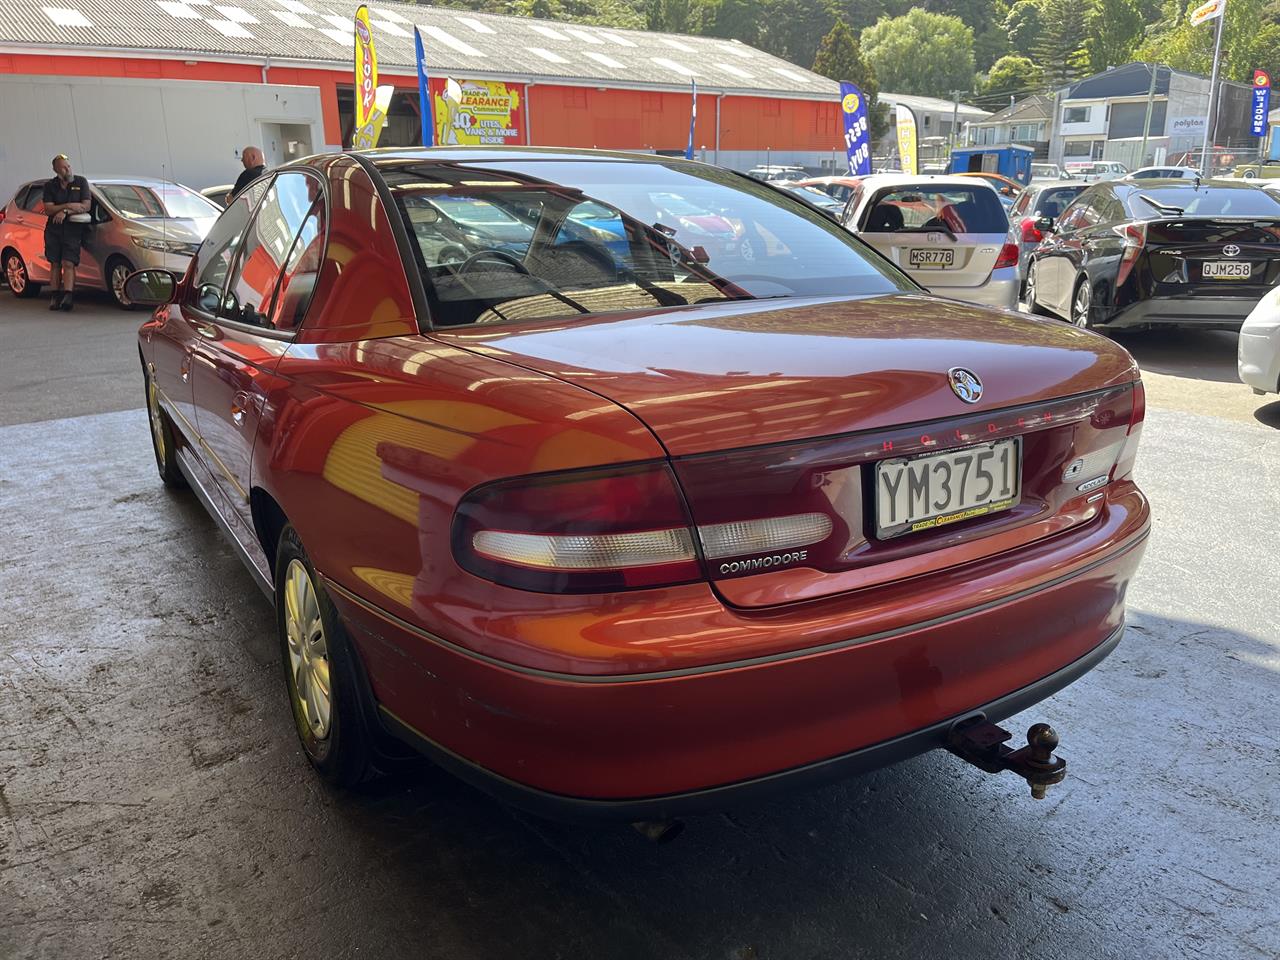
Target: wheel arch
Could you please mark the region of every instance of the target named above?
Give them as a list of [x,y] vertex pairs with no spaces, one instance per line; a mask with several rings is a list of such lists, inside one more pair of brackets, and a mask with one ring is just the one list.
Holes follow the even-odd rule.
[[255,534],[266,558],[269,563],[272,582],[274,584],[275,568],[280,536],[284,529],[289,523],[288,516],[275,498],[262,487],[254,486],[250,492],[250,508]]

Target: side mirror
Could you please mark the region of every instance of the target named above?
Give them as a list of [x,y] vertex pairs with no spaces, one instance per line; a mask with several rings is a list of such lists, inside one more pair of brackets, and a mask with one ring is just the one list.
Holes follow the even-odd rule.
[[126,279],[124,287],[125,296],[135,305],[146,306],[158,306],[174,302],[178,283],[176,276],[170,271],[159,269],[144,269],[130,274]]
[[1055,231],[1056,222],[1054,218],[1046,216],[1042,216],[1036,220],[1035,227],[1042,233],[1051,233]]

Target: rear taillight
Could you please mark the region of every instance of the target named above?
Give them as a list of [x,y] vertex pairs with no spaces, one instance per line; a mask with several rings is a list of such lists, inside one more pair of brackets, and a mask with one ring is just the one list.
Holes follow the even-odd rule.
[[1132,392],[1132,406],[1129,425],[1124,441],[1111,475],[1112,480],[1131,479],[1135,464],[1143,422],[1145,418],[1145,390],[1142,380],[1134,381]]
[[1005,242],[995,263],[993,269],[997,269],[1013,267],[1017,265],[1019,260],[1020,249],[1017,244],[1010,242]]
[[1040,243],[1043,239],[1043,235],[1037,226],[1037,217],[1024,217],[1020,222],[1020,238],[1023,243]]
[[453,549],[460,566],[480,577],[518,588],[550,592],[601,592],[697,580],[701,575],[688,518],[669,467],[660,463],[632,467],[536,476],[492,483],[470,492],[457,507],[453,527]]
[[1117,286],[1122,285],[1130,274],[1145,244],[1146,238],[1146,223],[1137,223],[1118,226],[1114,229],[1122,238],[1124,242],[1117,278]]
[[471,573],[508,586],[535,591],[570,593],[603,592],[686,583],[704,577],[697,550],[710,562],[743,555],[773,555],[824,540],[832,533],[832,521],[823,511],[760,517],[757,511],[744,511],[740,519],[692,527],[668,465],[647,465],[527,477],[486,485],[467,495],[454,515],[453,550],[460,565]]

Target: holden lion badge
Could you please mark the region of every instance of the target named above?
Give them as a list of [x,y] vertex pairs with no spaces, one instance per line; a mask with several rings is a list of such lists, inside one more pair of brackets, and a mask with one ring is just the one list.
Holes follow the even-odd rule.
[[951,388],[958,398],[964,402],[970,404],[978,402],[981,398],[983,393],[983,385],[978,376],[968,369],[954,366],[947,371],[947,377]]

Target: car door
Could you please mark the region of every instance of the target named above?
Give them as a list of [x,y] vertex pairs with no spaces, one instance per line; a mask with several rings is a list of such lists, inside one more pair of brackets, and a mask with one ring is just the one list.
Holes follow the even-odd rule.
[[166,322],[152,336],[152,373],[164,404],[174,414],[173,427],[182,433],[186,448],[197,455],[210,475],[217,471],[205,453],[196,421],[192,379],[196,345],[217,332],[210,321],[216,316],[235,256],[250,218],[254,202],[260,198],[262,191],[246,191],[214,224],[192,260],[177,302],[167,308]]
[[44,232],[47,221],[44,211],[43,200],[44,180],[23,186],[15,196],[16,200],[14,214],[8,221],[10,239],[25,263],[30,282],[45,283],[50,280],[50,266],[44,254]]
[[304,281],[308,263],[318,263],[317,240],[322,238],[324,213],[321,184],[316,177],[298,170],[278,174],[269,184],[247,224],[215,314],[202,316],[203,326],[194,345],[192,376],[196,423],[218,487],[233,515],[227,518],[237,536],[253,536],[249,494],[252,487],[252,453],[276,365],[289,346],[309,302],[310,286]]
[[1052,234],[1048,235],[1036,254],[1036,298],[1039,304],[1062,316],[1068,315],[1073,283],[1078,270],[1082,252],[1080,231],[1092,222],[1091,200],[1097,189],[1091,189],[1084,192],[1063,214]]

